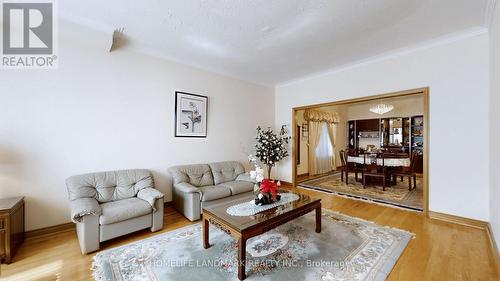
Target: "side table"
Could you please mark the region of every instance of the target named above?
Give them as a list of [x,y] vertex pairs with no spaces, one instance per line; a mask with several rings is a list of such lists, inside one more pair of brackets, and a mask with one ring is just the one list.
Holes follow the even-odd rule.
[[24,197],[14,197],[12,198],[8,198],[0,199],[0,259],[1,263],[11,263],[13,256],[23,242],[25,237],[25,222]]

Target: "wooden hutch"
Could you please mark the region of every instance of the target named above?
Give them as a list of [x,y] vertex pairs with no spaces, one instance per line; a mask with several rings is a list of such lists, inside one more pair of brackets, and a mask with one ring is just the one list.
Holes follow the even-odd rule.
[[424,126],[423,122],[424,118],[422,115],[403,117],[380,118],[376,119],[350,120],[347,123],[348,149],[359,151],[364,151],[367,144],[371,144],[375,146],[393,151],[404,152],[410,155],[415,151],[417,151],[419,158],[416,164],[416,170],[419,174],[423,172],[423,160]]

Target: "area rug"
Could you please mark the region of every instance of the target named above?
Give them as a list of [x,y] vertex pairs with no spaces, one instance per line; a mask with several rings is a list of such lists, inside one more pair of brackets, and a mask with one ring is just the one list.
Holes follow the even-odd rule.
[[410,191],[408,189],[408,181],[406,178],[402,183],[398,178],[396,185],[388,186],[384,192],[381,185],[368,185],[364,189],[361,182],[356,182],[354,175],[349,175],[349,184],[345,184],[341,179],[340,173],[333,174],[305,181],[298,184],[301,187],[318,190],[345,196],[350,196],[361,199],[370,200],[380,203],[388,204],[419,211],[423,211],[423,196],[422,179],[417,177],[417,188]]
[[[382,226],[366,221],[323,209],[322,220],[322,230],[319,234],[315,232],[315,215],[310,213],[257,237],[247,240],[247,280],[385,280],[413,236],[410,232]],[[101,281],[121,280],[125,281],[162,280],[237,280],[237,242],[230,236],[211,226],[210,231],[210,242],[212,246],[206,250],[202,248],[201,224],[195,224],[171,232],[165,233],[116,248],[100,252],[95,256],[92,270],[94,279]]]

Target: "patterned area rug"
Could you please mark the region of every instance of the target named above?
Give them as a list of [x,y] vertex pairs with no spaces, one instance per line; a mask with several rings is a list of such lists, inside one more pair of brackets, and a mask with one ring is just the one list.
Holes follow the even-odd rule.
[[[315,221],[313,212],[247,241],[247,280],[385,280],[409,242],[413,235],[405,231],[386,227],[323,209],[322,233],[314,233]],[[211,226],[210,231],[210,242],[212,246],[206,250],[202,248],[201,224],[196,224],[96,254],[93,265],[93,276],[95,280],[103,281],[114,280],[205,280],[237,280],[237,242],[230,236]]]
[[388,187],[383,191],[382,186],[374,185],[368,185],[364,189],[361,182],[356,182],[354,174],[350,174],[349,179],[349,184],[342,183],[340,173],[333,174],[314,179],[304,181],[298,184],[299,186],[308,188],[346,196],[350,196],[361,199],[370,200],[380,203],[388,204],[409,209],[421,211],[423,210],[423,197],[422,178],[417,177],[417,188],[410,191],[408,189],[408,181],[407,177],[402,183],[398,177],[395,185]]

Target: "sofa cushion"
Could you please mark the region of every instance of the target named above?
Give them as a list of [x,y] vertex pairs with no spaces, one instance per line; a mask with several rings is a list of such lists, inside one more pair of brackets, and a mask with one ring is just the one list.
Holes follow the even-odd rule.
[[258,183],[257,182],[255,178],[251,178],[250,173],[244,173],[237,176],[236,181],[245,181],[250,182],[256,184],[254,183]]
[[239,174],[245,173],[245,169],[241,163],[234,161],[225,161],[227,162],[222,162],[210,163],[209,165],[212,171],[214,180],[214,184],[216,185],[227,182],[234,181]]
[[99,218],[99,222],[101,225],[105,225],[119,222],[134,218],[152,213],[152,208],[148,202],[144,200],[133,197],[135,198],[130,198],[101,204],[102,215]]
[[231,194],[234,195],[246,192],[253,191],[254,185],[253,183],[245,181],[230,181],[232,182],[228,182],[220,184],[220,186],[223,186],[228,188],[231,190]]
[[201,196],[201,200],[202,202],[215,200],[231,196],[231,191],[228,187],[220,186],[203,186],[205,187],[200,187]]
[[101,203],[135,197],[140,190],[149,187],[154,188],[153,178],[151,172],[147,170],[121,170],[119,171],[113,171],[93,173],[78,175],[70,177],[66,181],[67,188],[70,200],[74,200],[78,198],[94,198]]
[[170,168],[169,171],[173,178],[175,184],[185,182],[190,184],[196,187],[206,186],[210,186],[214,185],[213,177],[209,165],[205,164],[196,164],[192,165],[175,166]]

